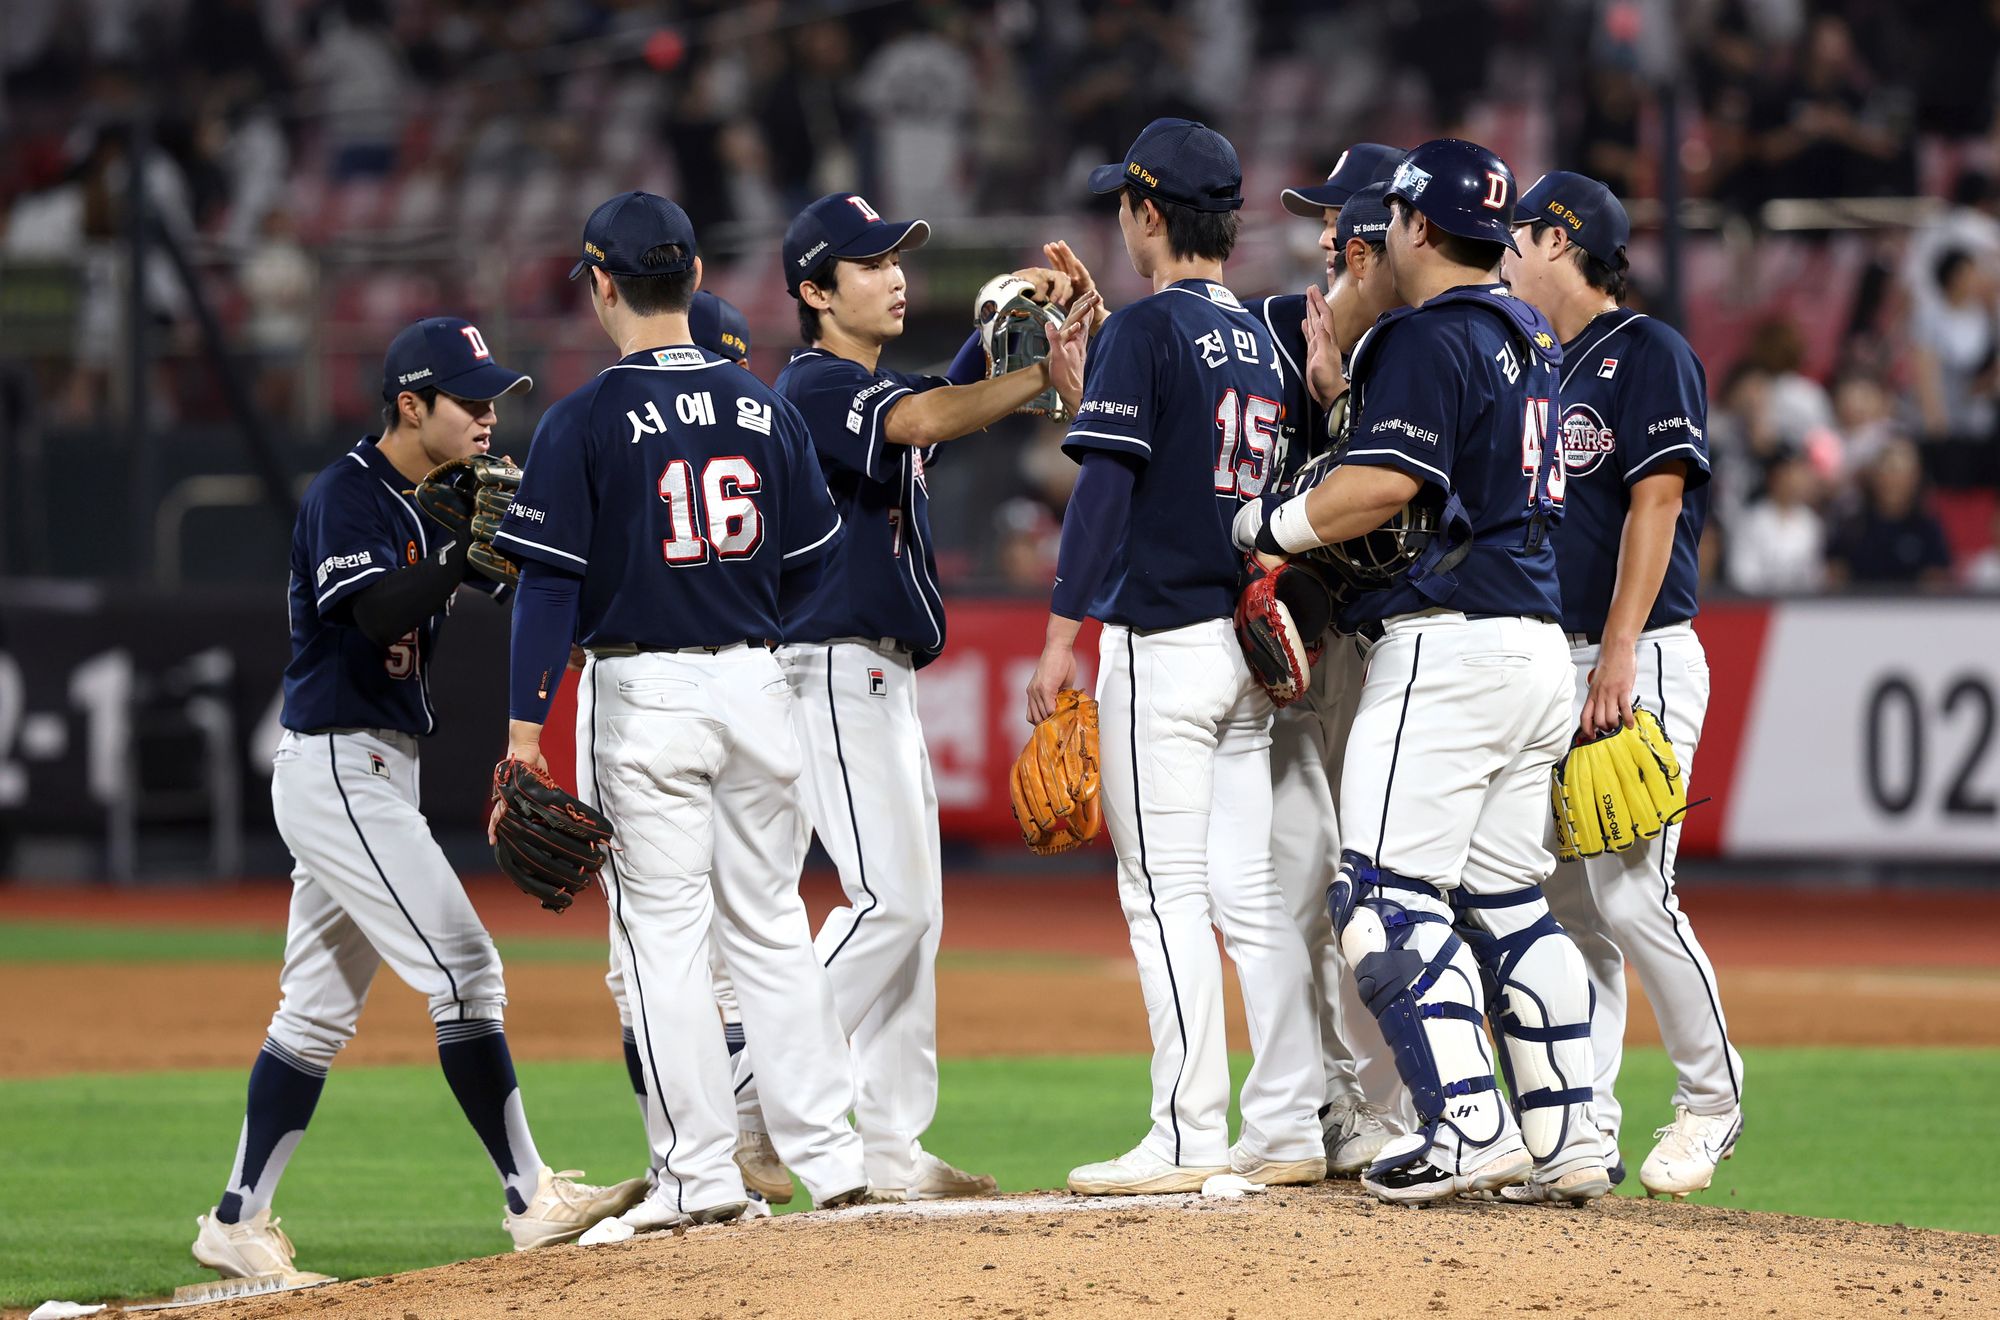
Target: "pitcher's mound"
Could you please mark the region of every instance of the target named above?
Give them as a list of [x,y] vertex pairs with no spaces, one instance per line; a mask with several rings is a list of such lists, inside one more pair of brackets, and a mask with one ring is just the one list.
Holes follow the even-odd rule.
[[233,1320],[326,1313],[403,1320],[517,1320],[526,1315],[733,1317],[1067,1316],[1483,1316],[1537,1313],[1554,1316],[1990,1316],[2000,1312],[2000,1238],[1619,1199],[1582,1209],[1459,1203],[1419,1210],[1382,1206],[1350,1184],[1329,1183],[1232,1201],[1188,1197],[1080,1198],[1055,1193],[787,1216],[591,1248],[559,1247],[208,1308]]

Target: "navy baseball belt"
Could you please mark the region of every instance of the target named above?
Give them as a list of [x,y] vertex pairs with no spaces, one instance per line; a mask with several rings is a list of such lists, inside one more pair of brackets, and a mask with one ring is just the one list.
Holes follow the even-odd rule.
[[642,654],[706,654],[711,655],[746,647],[770,650],[770,643],[762,639],[747,639],[716,644],[671,647],[630,644],[614,644],[590,646],[585,648],[591,655],[600,658],[627,657]]

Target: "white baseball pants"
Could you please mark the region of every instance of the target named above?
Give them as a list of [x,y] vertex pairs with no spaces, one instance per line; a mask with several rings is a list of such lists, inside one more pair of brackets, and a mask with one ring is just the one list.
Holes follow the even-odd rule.
[[1158,1157],[1186,1166],[1227,1164],[1229,1083],[1220,963],[1212,928],[1219,928],[1240,976],[1254,1060],[1241,1094],[1242,1144],[1249,1154],[1276,1160],[1308,1159],[1323,1154],[1317,1113],[1325,1088],[1311,970],[1299,925],[1280,892],[1271,865],[1271,704],[1250,675],[1228,619],[1146,634],[1107,624],[1100,640],[1099,702],[1103,810],[1118,857],[1119,891],[1141,980],[1152,1037],[1152,1125],[1143,1145]]
[[[1546,888],[1550,903],[1582,951],[1597,1000],[1592,1018],[1597,1123],[1616,1135],[1622,1113],[1613,1089],[1621,1065],[1627,1006],[1626,962],[1637,972],[1652,1003],[1664,1046],[1679,1075],[1673,1102],[1701,1115],[1725,1114],[1740,1106],[1744,1065],[1729,1036],[1714,969],[1677,900],[1674,875],[1681,826],[1677,824],[1626,851],[1560,865]],[[1709,670],[1703,647],[1692,626],[1684,623],[1643,632],[1638,640],[1636,700],[1659,716],[1689,783],[1709,696]],[[1580,717],[1600,647],[1580,644],[1571,650],[1574,679],[1573,723]]]
[[[1584,1090],[1592,1069],[1583,1029],[1589,1015],[1586,973],[1574,944],[1559,932],[1535,933],[1549,909],[1539,896],[1511,905],[1478,902],[1531,893],[1551,873],[1555,859],[1546,842],[1549,775],[1571,732],[1567,639],[1554,623],[1513,616],[1472,618],[1450,610],[1391,619],[1370,654],[1360,705],[1351,730],[1339,805],[1346,845],[1393,874],[1469,901],[1456,917],[1464,926],[1507,947],[1501,1010],[1524,1030],[1501,1041],[1512,1064],[1516,1095],[1565,1095]],[[1579,1099],[1522,1110],[1522,1137],[1540,1165],[1553,1170],[1597,1154],[1597,1138],[1588,1103]],[[1426,1021],[1425,1030],[1449,1035],[1449,1025]],[[1484,996],[1475,988],[1469,1007],[1484,1011]]]
[[1400,1133],[1409,1126],[1406,1097],[1378,1025],[1361,1003],[1332,930],[1325,894],[1337,868],[1342,843],[1335,802],[1348,733],[1360,698],[1365,659],[1356,638],[1332,636],[1301,699],[1275,714],[1271,734],[1273,819],[1272,859],[1280,890],[1306,941],[1319,1020],[1325,1079],[1324,1103],[1344,1106],[1365,1100],[1382,1108],[1390,1130]]
[[[843,639],[827,643],[787,645],[778,651],[792,693],[791,722],[807,759],[798,786],[811,826],[838,870],[847,902],[827,915],[814,944],[831,985],[840,1027],[851,1039],[857,1082],[855,1116],[863,1138],[869,1181],[878,1188],[907,1188],[915,1176],[915,1145],[935,1116],[938,1092],[935,965],[942,927],[942,885],[937,793],[919,715],[916,671],[909,651],[886,642]],[[747,1053],[762,1057],[764,1043],[746,1020]]]
[[580,679],[577,740],[580,790],[612,819],[616,846],[603,876],[616,930],[614,949],[628,993],[648,1087],[649,1129],[664,1191],[689,1212],[747,1198],[733,1155],[738,1140],[732,1069],[715,1011],[710,944],[713,938],[734,981],[747,1032],[761,1042],[764,1111],[777,1153],[818,1200],[863,1184],[860,1140],[847,1120],[854,1098],[852,1067],[833,1012],[831,989],[811,949],[809,922],[797,886],[804,841],[793,788],[801,761],[789,720],[790,693],[776,659],[761,647],[738,645],[720,650],[591,657]]
[[274,756],[272,799],[277,826],[295,861],[280,1005],[270,1027],[270,1037],[307,1062],[326,1066],[352,1036],[376,971],[384,961],[409,985],[427,998],[434,1021],[501,1020],[506,1000],[501,964],[494,945],[419,809],[417,738],[392,731],[355,730],[312,734],[286,731]]

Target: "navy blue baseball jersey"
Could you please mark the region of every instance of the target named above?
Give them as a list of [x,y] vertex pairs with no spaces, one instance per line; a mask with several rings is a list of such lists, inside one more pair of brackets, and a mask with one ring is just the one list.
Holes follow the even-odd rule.
[[1089,614],[1103,621],[1149,631],[1232,615],[1242,558],[1231,541],[1231,521],[1242,502],[1264,492],[1285,415],[1285,382],[1268,329],[1225,286],[1185,279],[1113,313],[1090,346],[1081,403],[1063,446],[1074,459],[1099,450],[1126,456],[1143,465],[1133,490],[1129,525]]
[[1561,578],[1564,627],[1571,632],[1602,633],[1613,594],[1631,484],[1677,460],[1685,464],[1686,485],[1668,569],[1645,626],[1650,628],[1691,619],[1697,612],[1698,550],[1707,511],[1710,468],[1706,432],[1706,381],[1702,365],[1679,331],[1644,314],[1620,308],[1598,315],[1564,349],[1559,436],[1565,475],[1564,518],[1555,542]]
[[576,639],[583,646],[635,645],[664,650],[780,637],[779,580],[788,565],[807,564],[835,542],[841,527],[797,412],[754,376],[716,353],[686,345],[634,352],[555,404],[539,424],[517,495],[493,543],[510,558],[532,560],[582,577]]
[[1280,485],[1331,444],[1327,434],[1327,413],[1314,399],[1306,381],[1307,346],[1303,326],[1308,304],[1303,293],[1264,297],[1247,302],[1246,306],[1263,323],[1277,352],[1284,392],[1281,401],[1286,409],[1272,463],[1272,482]]
[[1378,321],[1356,346],[1350,366],[1354,411],[1342,463],[1391,466],[1454,498],[1470,525],[1471,543],[1462,561],[1442,575],[1408,573],[1392,587],[1362,594],[1341,617],[1345,627],[1441,605],[1471,614],[1561,616],[1556,557],[1548,533],[1562,506],[1559,458],[1550,437],[1562,351],[1546,319],[1531,306],[1495,285],[1452,289],[1415,308],[1397,308]]
[[786,641],[812,643],[843,637],[892,638],[909,647],[919,668],[943,652],[947,624],[938,584],[929,518],[926,467],[935,450],[890,443],[883,433],[888,411],[902,398],[951,384],[949,379],[870,369],[820,348],[795,352],[774,386],[802,415],[828,486],[848,530],[825,564],[817,591],[784,623]]
[[298,732],[338,728],[388,729],[420,736],[433,732],[436,720],[428,692],[428,668],[449,604],[385,650],[348,621],[353,597],[397,570],[424,560],[441,529],[416,506],[411,485],[378,450],[378,437],[368,436],[323,471],[307,490],[293,532],[288,603],[292,651],[284,676],[281,724]]

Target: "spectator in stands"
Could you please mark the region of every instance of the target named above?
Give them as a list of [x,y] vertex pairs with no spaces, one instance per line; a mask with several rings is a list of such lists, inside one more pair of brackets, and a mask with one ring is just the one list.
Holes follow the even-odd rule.
[[1766,470],[1787,447],[1771,423],[1770,374],[1748,359],[1738,362],[1724,378],[1710,413],[1710,446],[1716,518],[1731,525],[1745,507],[1764,491]]
[[1871,586],[1913,585],[1932,588],[1950,585],[1951,556],[1942,525],[1923,501],[1922,471],[1915,445],[1900,439],[1886,447],[1864,476],[1862,506],[1841,525],[1834,535],[1828,573],[1832,582]]
[[1747,358],[1768,376],[1766,407],[1771,431],[1785,446],[1805,445],[1813,432],[1833,427],[1834,415],[1827,391],[1818,381],[1804,374],[1805,343],[1794,320],[1781,314],[1764,319],[1752,330]]
[[1786,449],[1768,471],[1764,495],[1747,506],[1729,528],[1725,572],[1731,588],[1752,595],[1782,595],[1818,592],[1824,584],[1825,526],[1814,506],[1818,484],[1812,465],[1801,451]]
[[257,368],[257,396],[266,416],[276,420],[292,417],[297,371],[312,336],[315,307],[316,271],[312,260],[298,242],[291,214],[282,208],[269,212],[262,225],[262,240],[242,266],[240,283],[250,309],[244,333]]
[[1904,194],[1914,182],[1907,154],[1907,127],[1855,46],[1847,19],[1831,12],[1814,17],[1790,76],[1773,79],[1765,99],[1761,154],[1778,195],[1801,197],[1842,197]]
[[855,97],[872,120],[876,204],[886,213],[949,218],[965,214],[971,191],[963,174],[967,158],[967,130],[977,86],[973,66],[966,52],[962,19],[952,11],[931,5],[922,11],[925,22],[898,35],[871,55],[856,82]]
[[342,0],[318,13],[317,37],[305,60],[304,71],[317,108],[323,112],[331,175],[336,180],[383,177],[393,171],[409,86],[402,53],[389,30],[388,19],[379,0]]
[[2000,324],[1995,324],[1996,286],[1994,271],[1965,248],[1951,247],[1938,254],[1932,274],[1937,301],[1913,306],[1910,328],[1913,381],[1922,434],[1934,438],[1981,438],[1993,435],[1996,419],[1996,397],[2000,397]]
[[1869,466],[1896,434],[1893,418],[1896,401],[1877,375],[1862,369],[1841,374],[1833,387],[1835,426],[1839,439],[1839,460],[1834,475],[1850,473]]

